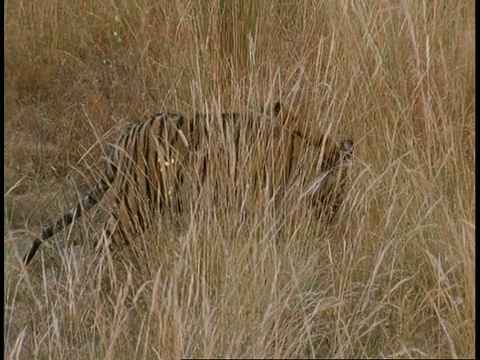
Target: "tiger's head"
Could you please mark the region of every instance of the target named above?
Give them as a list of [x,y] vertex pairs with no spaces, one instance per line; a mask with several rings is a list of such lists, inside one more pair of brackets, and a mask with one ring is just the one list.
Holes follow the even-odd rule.
[[[291,146],[292,148],[290,152],[294,163],[301,163],[295,168],[300,169],[311,166],[313,166],[309,169],[315,169],[311,175],[304,191],[313,199],[313,201],[323,209],[327,208],[336,212],[339,205],[343,200],[346,191],[345,187],[348,171],[351,166],[351,161],[353,153],[353,140],[349,139],[338,142],[323,133],[319,133],[316,129],[312,129],[311,123],[304,122],[296,116],[293,110],[288,108],[278,102],[274,104],[265,112],[274,116],[278,121],[292,136]],[[306,159],[303,157],[306,152],[313,154],[313,165],[307,164],[300,164]]]

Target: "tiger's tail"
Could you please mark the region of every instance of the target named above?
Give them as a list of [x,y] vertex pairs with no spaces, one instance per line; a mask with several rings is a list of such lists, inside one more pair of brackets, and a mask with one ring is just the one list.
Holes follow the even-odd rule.
[[23,261],[25,265],[29,264],[33,258],[42,242],[48,239],[60,231],[65,227],[69,225],[76,219],[80,217],[83,213],[87,211],[100,201],[100,200],[109,189],[115,175],[111,174],[107,176],[107,180],[102,179],[98,181],[91,191],[79,202],[75,205],[58,220],[43,230],[39,238],[35,239],[29,251],[24,257]]

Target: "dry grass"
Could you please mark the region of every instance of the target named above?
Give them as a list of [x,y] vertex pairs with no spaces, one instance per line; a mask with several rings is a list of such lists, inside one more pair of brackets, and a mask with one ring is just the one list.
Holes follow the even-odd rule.
[[[5,11],[5,194],[4,355],[10,359],[53,358],[110,359],[223,357],[260,358],[329,357],[458,358],[475,356],[474,135],[474,1],[306,1],[114,1],[5,1]],[[350,190],[337,225],[318,227],[307,208],[293,206],[284,215],[297,221],[287,223],[269,215],[268,206],[260,197],[247,205],[252,216],[244,223],[230,211],[214,211],[198,198],[192,216],[163,214],[161,230],[155,227],[137,241],[143,250],[140,260],[136,249],[126,250],[125,265],[93,257],[89,244],[96,236],[103,209],[89,215],[42,248],[31,269],[24,271],[20,259],[30,244],[31,232],[59,216],[92,179],[104,134],[124,123],[160,111],[176,109],[188,114],[214,107],[239,110],[253,108],[267,99],[280,99],[293,105],[316,128],[325,128],[337,137],[356,140]],[[63,237],[82,245],[67,246]]]

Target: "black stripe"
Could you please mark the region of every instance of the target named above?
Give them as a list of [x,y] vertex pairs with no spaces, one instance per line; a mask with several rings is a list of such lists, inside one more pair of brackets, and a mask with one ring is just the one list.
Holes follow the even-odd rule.
[[183,128],[185,121],[185,120],[184,116],[180,115],[177,121],[178,128]]
[[129,177],[132,172],[133,179],[127,179],[127,181],[132,181],[132,188],[135,188],[135,186],[138,186],[138,179],[137,172],[140,171],[140,168],[138,152],[139,139],[143,136],[142,132],[143,126],[134,135],[131,146],[132,146],[132,154],[127,154],[128,157],[130,155],[131,159],[126,161],[129,161],[130,165],[129,169],[126,169],[126,176]]
[[145,146],[144,144],[145,152],[144,157],[145,167],[144,172],[145,170],[145,189],[148,201],[151,201],[152,197],[151,198],[152,195],[150,189],[150,185],[151,179],[150,174],[151,170],[149,165],[150,151],[150,141],[151,123],[149,128],[143,136],[145,137]]

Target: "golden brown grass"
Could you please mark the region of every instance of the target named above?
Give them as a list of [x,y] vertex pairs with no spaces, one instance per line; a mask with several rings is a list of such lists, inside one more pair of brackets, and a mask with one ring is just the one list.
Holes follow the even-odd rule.
[[[5,1],[5,11],[5,195],[4,354],[8,359],[53,358],[111,359],[223,357],[260,358],[329,357],[450,358],[475,356],[474,214],[474,1],[277,1],[75,1]],[[125,252],[125,265],[108,263],[104,258],[93,258],[89,245],[97,234],[103,210],[96,210],[43,247],[28,272],[22,267],[21,257],[30,244],[32,232],[58,217],[91,182],[104,134],[121,124],[163,110],[178,110],[190,114],[210,108],[245,110],[270,99],[280,99],[294,105],[315,128],[325,128],[336,137],[355,139],[355,156],[350,188],[341,217],[335,226],[318,226],[307,207],[293,205],[282,220],[269,215],[266,201],[260,198],[248,205],[252,214],[244,224],[229,211],[213,211],[198,199],[188,216],[162,215],[162,228],[154,227],[137,241],[144,248],[140,259],[136,247]]]

